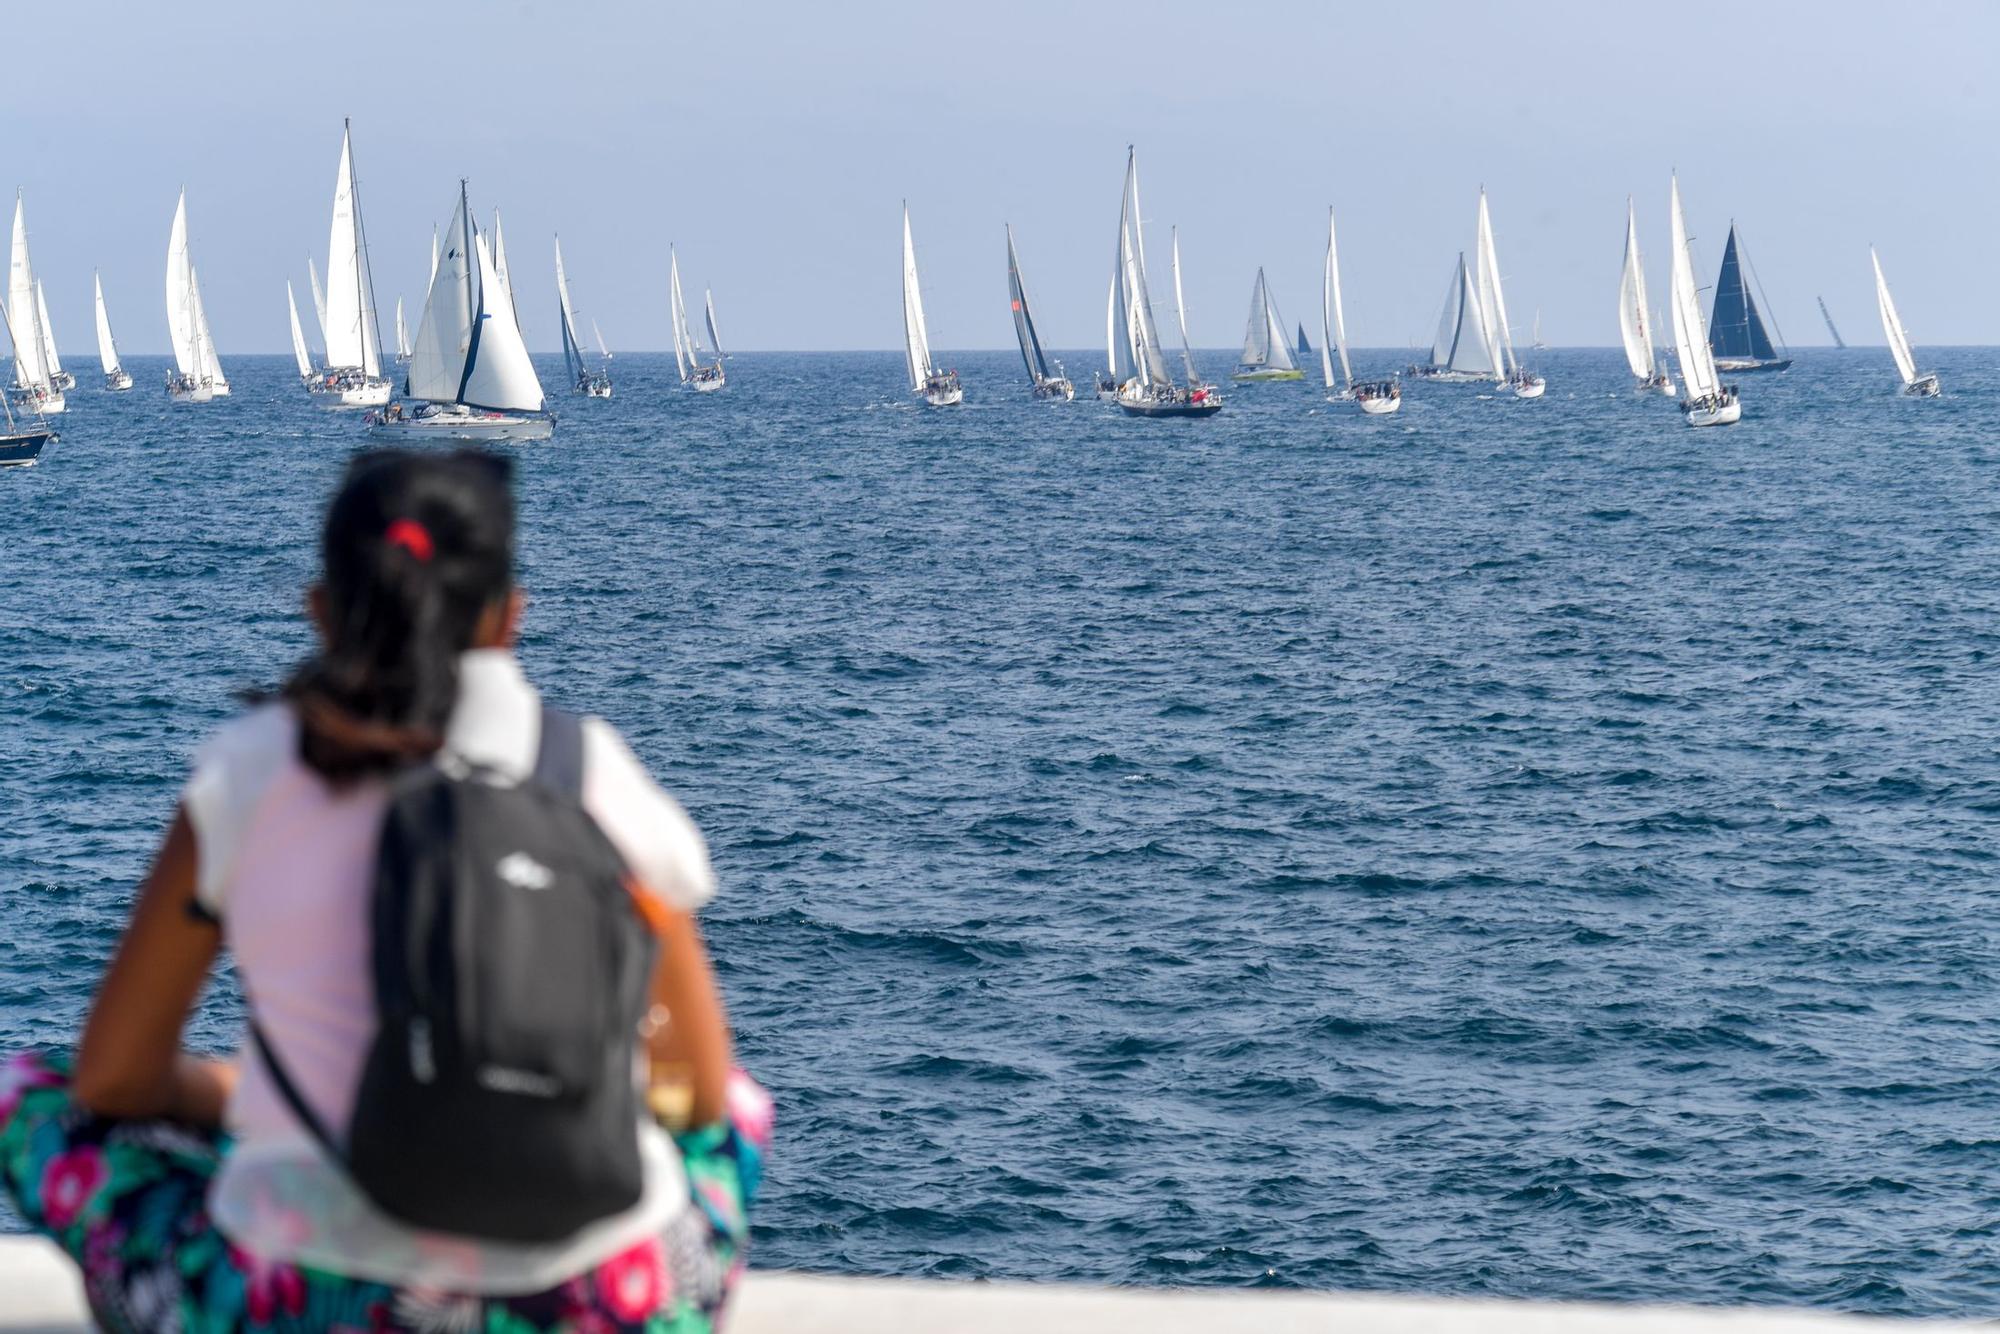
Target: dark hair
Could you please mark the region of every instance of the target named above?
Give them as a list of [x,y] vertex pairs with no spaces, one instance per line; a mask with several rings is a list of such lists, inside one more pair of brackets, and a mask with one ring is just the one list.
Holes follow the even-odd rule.
[[393,770],[437,751],[458,695],[458,657],[470,646],[482,616],[512,590],[514,514],[509,459],[475,450],[435,453],[383,450],[360,453],[351,461],[326,514],[322,536],[324,647],[299,667],[280,692],[299,716],[301,759],[336,785]]

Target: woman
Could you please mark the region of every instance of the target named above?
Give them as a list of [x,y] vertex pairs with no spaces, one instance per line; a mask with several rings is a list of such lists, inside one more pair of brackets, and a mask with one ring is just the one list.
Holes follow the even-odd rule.
[[[322,538],[323,577],[307,597],[321,645],[278,694],[222,728],[203,749],[89,1016],[73,1066],[59,1057],[25,1053],[0,1065],[0,1177],[22,1215],[78,1261],[95,1315],[110,1330],[678,1330],[711,1329],[742,1267],[746,1209],[768,1138],[769,1104],[753,1083],[730,1072],[729,1038],[718,993],[691,914],[714,892],[701,835],[604,722],[583,720],[581,802],[622,860],[636,911],[658,937],[644,1045],[655,1077],[649,1104],[687,1128],[671,1137],[653,1123],[639,1128],[644,1181],[637,1204],[555,1243],[505,1243],[424,1233],[375,1208],[292,1110],[279,1081],[325,1126],[346,1126],[375,1022],[368,922],[376,846],[393,774],[434,758],[462,761],[519,781],[534,771],[543,714],[511,653],[523,601],[513,582],[513,511],[508,463],[495,455],[376,452],[356,458],[328,512]],[[204,1060],[180,1052],[180,1037],[225,940],[256,1028],[283,1059],[279,1077],[260,1059]]]

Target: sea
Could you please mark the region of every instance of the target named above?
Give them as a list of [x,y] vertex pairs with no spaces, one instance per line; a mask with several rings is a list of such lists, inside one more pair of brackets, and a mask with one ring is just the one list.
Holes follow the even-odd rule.
[[[897,354],[740,354],[720,395],[677,393],[670,358],[619,355],[609,402],[558,396],[555,439],[518,448],[527,669],[555,701],[610,718],[704,828],[723,887],[706,920],[744,1064],[775,1093],[780,1137],[757,1218],[757,1264],[862,1274],[1820,1306],[1881,1314],[2000,1314],[2000,349],[1926,349],[1945,396],[1906,401],[1883,350],[1802,350],[1788,374],[1742,376],[1743,423],[1691,431],[1666,399],[1638,397],[1615,350],[1548,350],[1539,402],[1416,381],[1400,415],[1367,419],[1311,383],[1228,386],[1225,412],[1206,422],[1133,421],[1102,402],[1034,403],[1011,353],[962,353],[963,408],[926,410],[905,392]],[[201,739],[308,650],[301,591],[314,574],[317,515],[361,437],[357,417],[309,407],[283,357],[228,357],[229,401],[170,408],[158,359],[133,359],[140,387],[119,397],[83,381],[42,464],[0,474],[0,1047],[71,1042]],[[239,1041],[242,1005],[225,970],[189,1033],[207,1051]],[[1409,355],[1359,353],[1378,372]]]

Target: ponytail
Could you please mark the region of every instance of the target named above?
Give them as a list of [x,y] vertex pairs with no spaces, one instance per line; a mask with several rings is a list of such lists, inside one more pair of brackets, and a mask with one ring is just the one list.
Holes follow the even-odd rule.
[[501,456],[466,450],[444,455],[376,450],[356,456],[327,512],[322,538],[322,648],[299,667],[281,691],[299,721],[301,759],[335,785],[391,771],[438,751],[457,700],[459,656],[472,646],[481,618],[505,600],[513,586],[513,512],[510,462]]

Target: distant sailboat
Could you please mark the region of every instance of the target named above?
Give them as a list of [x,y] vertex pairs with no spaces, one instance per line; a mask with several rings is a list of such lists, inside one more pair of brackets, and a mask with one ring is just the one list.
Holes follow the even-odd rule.
[[405,320],[403,299],[399,296],[397,300],[394,325],[395,329],[396,347],[394,357],[395,363],[399,365],[407,365],[411,358],[411,349],[410,336]]
[[221,370],[199,290],[198,277],[189,246],[185,189],[180,195],[170,233],[165,282],[165,295],[170,337],[177,368],[167,377],[167,390],[171,403],[204,403],[229,394],[229,386]]
[[1177,325],[1182,347],[1182,362],[1186,387],[1190,393],[1198,389],[1206,394],[1214,392],[1214,387],[1206,382],[1198,371],[1194,363],[1188,330],[1187,311],[1181,275],[1182,269],[1176,226],[1170,230],[1170,265]]
[[437,277],[426,299],[403,389],[404,396],[422,401],[411,410],[396,402],[366,418],[372,434],[389,439],[539,440],[552,435],[553,419],[544,412],[545,399],[510,304],[505,302],[486,241],[473,224],[463,182],[460,201],[451,219]]
[[1238,368],[1231,378],[1238,381],[1302,380],[1305,374],[1296,364],[1282,330],[1282,321],[1268,287],[1264,271],[1260,266],[1254,283],[1245,341]]
[[1304,325],[1301,321],[1297,327],[1296,341],[1294,349],[1295,359],[1302,363],[1311,357],[1313,349],[1308,341]]
[[122,367],[101,285],[101,278],[94,272],[93,276],[95,300],[96,330],[105,389],[114,393],[132,389],[133,377]]
[[1643,264],[1636,236],[1636,220],[1632,200],[1628,195],[1628,224],[1624,263],[1619,295],[1619,324],[1628,366],[1639,382],[1639,391],[1673,395],[1676,389],[1656,350],[1653,329],[1648,326],[1649,313]]
[[1875,277],[1878,305],[1889,347],[1903,383],[1905,395],[1916,397],[1937,397],[1940,393],[1939,376],[1935,373],[1919,373],[1909,336],[1900,319],[1878,258],[1871,244],[1870,253]]
[[1490,334],[1500,353],[1499,369],[1504,372],[1504,381],[1516,397],[1526,399],[1542,397],[1546,389],[1546,380],[1523,367],[1516,359],[1506,311],[1487,197],[1482,186],[1478,209],[1478,253],[1477,266],[1480,299],[1485,312]]
[[918,271],[906,201],[903,207],[903,273],[902,286],[906,341],[906,366],[911,392],[922,396],[926,403],[934,407],[957,405],[963,402],[963,391],[956,370],[938,370],[933,363],[921,295]]
[[[613,357],[599,328],[593,317],[591,324],[594,341],[598,347],[603,360],[608,363]],[[711,338],[716,343],[718,354],[720,351],[719,340],[716,336],[712,293],[707,300],[707,322]]]
[[1719,372],[1785,371],[1791,364],[1790,356],[1780,354],[1766,329],[1765,322],[1746,282],[1747,252],[1741,245],[1735,225],[1732,221],[1713,299],[1709,323],[1711,347]]
[[[726,376],[722,356],[718,345],[713,363],[704,364],[702,347],[690,324],[678,269],[677,254],[670,243],[670,314],[677,366],[682,385],[701,393],[716,392],[726,386]],[[709,327],[713,333],[712,314]]]
[[1670,296],[1675,346],[1686,394],[1680,405],[1691,427],[1734,423],[1740,419],[1741,405],[1734,387],[1721,384],[1711,344],[1711,331],[1704,327],[1694,275],[1693,259],[1676,176],[1670,188],[1670,239],[1671,247]]
[[1025,290],[1012,231],[1009,223],[1006,228],[1009,299],[1017,340],[1031,383],[1033,396],[1038,399],[1068,402],[1074,399],[1074,387],[1058,363],[1053,370],[1043,351]]
[[1847,346],[1839,332],[1822,297],[1817,297],[1817,302],[1829,334],[1837,350],[1845,350]]
[[[1402,399],[1400,384],[1394,378],[1357,384],[1353,376],[1345,335],[1334,213],[1330,206],[1328,239],[1323,276],[1321,366],[1329,401],[1357,401],[1366,415],[1383,415],[1399,411]],[[1336,382],[1332,357],[1336,352],[1339,359],[1342,378]]]
[[1451,273],[1429,362],[1411,366],[1408,373],[1415,378],[1451,383],[1499,382],[1500,352],[1487,325],[1487,317],[1462,251]]
[[382,373],[379,325],[358,186],[351,148],[351,126],[345,122],[332,209],[323,325],[327,358],[323,373],[308,382],[308,391],[327,405],[346,408],[379,406],[388,402],[393,389],[392,381]]
[[310,386],[317,376],[302,328],[291,281],[286,283],[291,338],[297,370],[302,383]]
[[[34,411],[32,424],[24,424],[16,421],[10,394],[0,394],[0,416],[4,416],[5,429],[0,431],[0,467],[33,465],[39,458],[47,445],[59,439],[39,410]],[[18,358],[21,341],[8,310],[10,302],[0,302],[0,323],[5,325],[9,338]]]
[[612,395],[612,387],[607,368],[588,366],[575,330],[575,320],[558,237],[555,242],[555,268],[563,349],[566,371],[575,392],[592,398],[609,399]]
[[43,348],[44,361],[49,371],[51,383],[57,390],[64,391],[74,388],[76,383],[74,375],[64,370],[61,364],[42,282],[38,277],[35,281],[35,297],[38,310]]
[[1540,311],[1538,306],[1535,312],[1532,323],[1531,342],[1531,348],[1538,351],[1547,349],[1548,345],[1543,339],[1540,327]]
[[[1166,363],[1153,312],[1145,266],[1142,216],[1139,205],[1135,150],[1128,148],[1128,163],[1122,193],[1113,283],[1113,320],[1109,334],[1113,379],[1118,385],[1116,400],[1121,410],[1133,416],[1202,418],[1221,411],[1223,397],[1192,375],[1192,360],[1186,349],[1184,304],[1177,295],[1183,338],[1185,368],[1190,374],[1187,386],[1176,386]],[[1174,238],[1175,278],[1178,283],[1177,233]]]
[[26,411],[39,414],[64,412],[66,405],[59,365],[53,363],[51,339],[46,328],[45,306],[30,256],[22,195],[18,192],[14,218],[7,299],[8,321],[13,334],[14,380],[9,396]]

